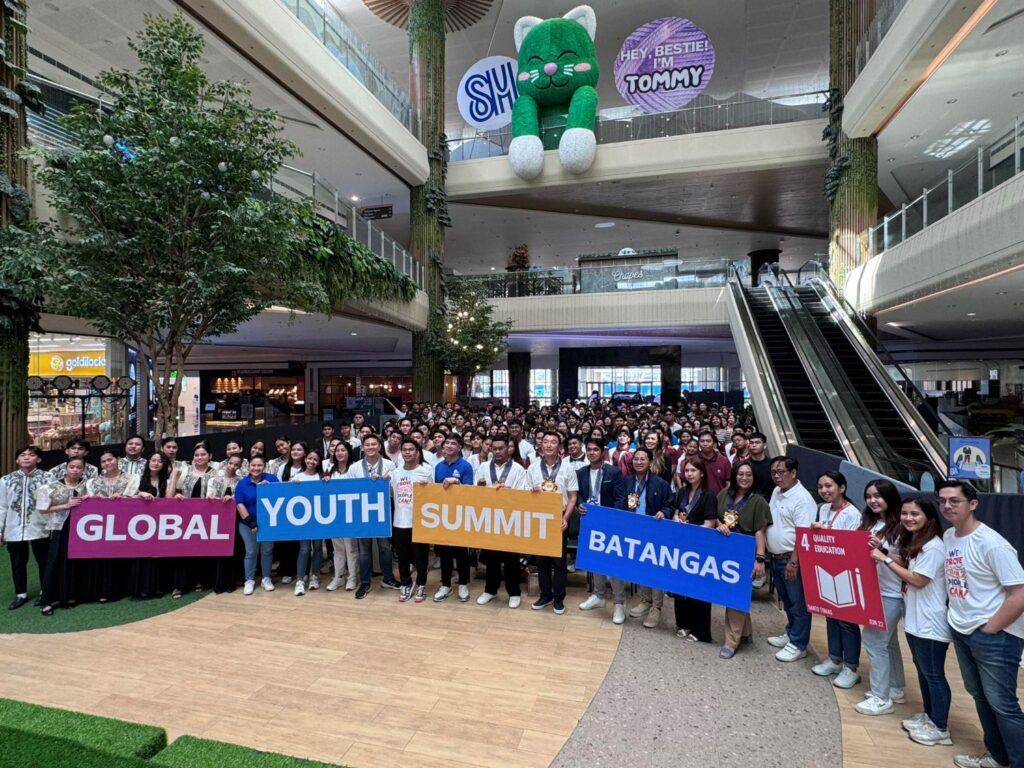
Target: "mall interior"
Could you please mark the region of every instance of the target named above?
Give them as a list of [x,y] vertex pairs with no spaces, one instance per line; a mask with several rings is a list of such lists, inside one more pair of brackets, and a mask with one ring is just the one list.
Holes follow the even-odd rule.
[[[472,403],[501,402],[522,406],[627,392],[665,404],[684,398],[750,408],[774,453],[796,443],[921,489],[946,476],[950,439],[980,437],[991,439],[991,474],[982,489],[1003,494],[1024,493],[1024,173],[1024,0],[716,0],[596,0],[598,80],[595,160],[582,174],[561,168],[556,147],[565,125],[548,124],[543,173],[524,180],[509,163],[515,64],[517,19],[561,15],[573,6],[535,0],[448,0],[445,55],[446,189],[451,219],[443,255],[447,282],[476,286],[511,328],[506,353],[466,384]],[[410,253],[411,190],[427,181],[429,158],[410,85],[407,0],[51,0],[29,3],[29,72],[49,106],[45,115],[29,115],[29,140],[60,148],[67,139],[57,119],[77,99],[103,104],[96,73],[137,64],[126,41],[143,27],[145,15],[183,13],[205,36],[204,66],[210,77],[245,82],[258,106],[275,109],[300,153],[281,168],[273,192],[316,198],[323,213],[417,284],[417,297],[407,304],[354,302],[329,318],[274,305],[233,333],[199,345],[187,362],[178,415],[180,436],[339,419],[367,402],[385,415],[418,397],[413,390],[413,336],[429,322],[424,264]],[[31,340],[29,432],[43,449],[58,449],[72,436],[109,444],[153,429],[152,373],[136,349],[102,335],[85,319],[47,314]],[[686,44],[664,52],[659,66],[702,66],[701,75],[659,95],[631,90],[627,76],[643,26],[687,19]],[[829,198],[829,182],[855,165],[870,205],[851,216],[841,215],[842,198]],[[845,83],[830,76],[830,29],[851,53]],[[45,190],[33,189],[37,214],[47,216]],[[458,386],[449,375],[444,392],[452,400]],[[829,18],[843,5],[845,26]]]

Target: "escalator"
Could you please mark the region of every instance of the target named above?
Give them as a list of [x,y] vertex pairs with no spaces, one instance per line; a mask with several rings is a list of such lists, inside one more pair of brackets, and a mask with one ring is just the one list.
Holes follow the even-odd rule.
[[838,456],[845,455],[841,443],[827,416],[779,314],[773,304],[766,286],[743,290],[752,317],[778,384],[788,406],[799,443],[805,447]]
[[864,426],[878,430],[876,437],[904,461],[924,465],[930,464],[930,458],[923,448],[919,439],[908,425],[890,398],[884,391],[842,328],[832,308],[828,307],[814,287],[807,285],[792,289],[799,298],[803,307],[807,310],[845,375],[850,381],[870,417],[870,422]]

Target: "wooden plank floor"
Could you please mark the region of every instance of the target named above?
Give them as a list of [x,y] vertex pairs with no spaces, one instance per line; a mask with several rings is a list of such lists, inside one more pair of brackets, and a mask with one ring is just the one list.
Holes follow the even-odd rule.
[[[880,765],[898,765],[902,768],[932,768],[951,765],[955,754],[983,754],[982,735],[973,700],[964,689],[954,649],[950,646],[946,662],[946,673],[953,695],[950,717],[950,729],[953,746],[923,746],[911,741],[900,725],[900,721],[922,711],[923,707],[916,673],[901,625],[900,636],[906,679],[906,703],[896,705],[894,714],[879,716],[864,716],[855,711],[854,706],[862,700],[868,688],[868,664],[866,654],[862,652],[861,684],[847,691],[833,687],[839,705],[843,734],[843,768],[876,768]],[[824,620],[814,618],[811,645],[819,659],[828,656]],[[1024,694],[1024,688],[1018,687],[1018,694]]]
[[396,591],[376,589],[363,601],[355,601],[352,593],[317,591],[297,599],[286,586],[246,598],[240,593],[211,596],[175,612],[117,628],[58,635],[0,635],[0,696],[166,727],[170,738],[190,734],[359,768],[385,766],[432,768],[470,766],[545,767],[556,756],[599,687],[615,654],[621,632],[608,617],[581,613],[575,606],[586,596],[578,576],[579,587],[570,590],[565,616],[531,611],[529,597],[518,610],[509,610],[503,598],[483,607],[474,604],[483,582],[474,580],[472,602],[460,605],[454,596],[441,605],[430,602],[399,604]]

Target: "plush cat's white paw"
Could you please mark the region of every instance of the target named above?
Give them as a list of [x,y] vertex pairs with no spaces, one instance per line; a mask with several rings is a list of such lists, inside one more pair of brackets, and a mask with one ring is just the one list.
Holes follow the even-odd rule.
[[596,138],[593,131],[585,128],[570,128],[563,133],[559,143],[559,157],[562,167],[567,171],[574,174],[580,174],[585,172],[592,166],[596,153]]
[[508,157],[511,167],[516,175],[525,180],[531,180],[539,176],[543,169],[544,159],[544,149],[542,141],[538,136],[527,135],[514,138],[510,141]]

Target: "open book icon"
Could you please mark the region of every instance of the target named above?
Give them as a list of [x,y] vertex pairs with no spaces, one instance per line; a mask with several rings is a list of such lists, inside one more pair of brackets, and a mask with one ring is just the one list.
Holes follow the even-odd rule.
[[845,570],[834,576],[830,574],[820,566],[816,566],[815,571],[819,594],[822,600],[834,606],[841,608],[859,605],[864,608],[863,591],[859,569]]

